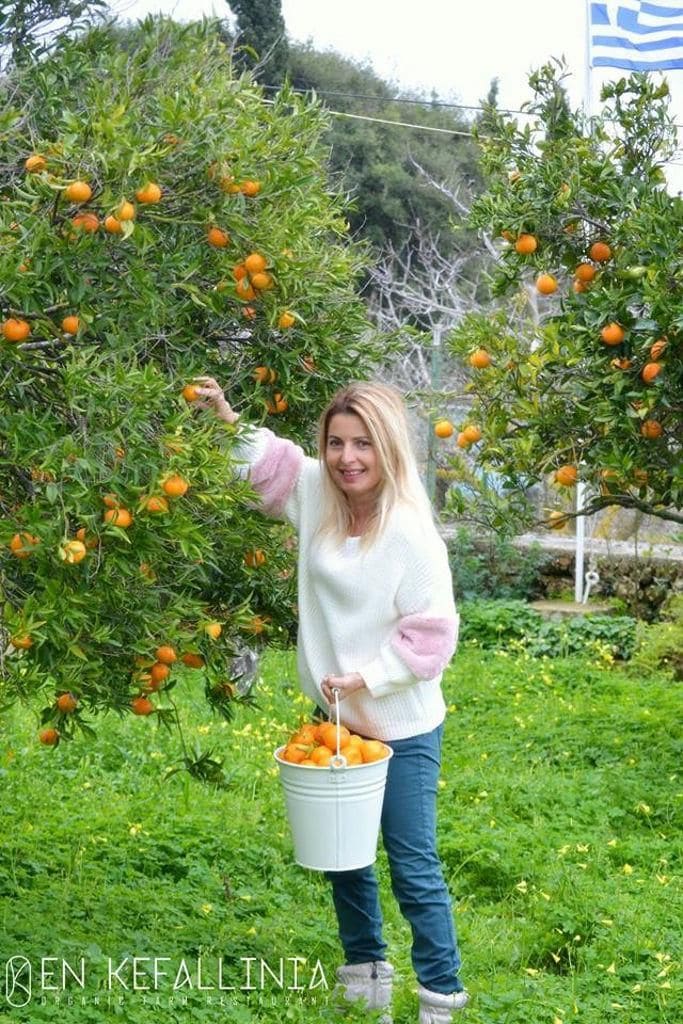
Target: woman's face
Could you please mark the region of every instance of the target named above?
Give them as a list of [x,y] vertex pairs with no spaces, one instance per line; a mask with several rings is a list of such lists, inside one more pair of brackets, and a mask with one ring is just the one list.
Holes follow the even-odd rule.
[[337,413],[331,417],[328,426],[325,459],[327,467],[334,483],[351,499],[367,496],[377,488],[381,481],[381,474],[376,451],[371,441],[363,420],[358,415],[351,413]]

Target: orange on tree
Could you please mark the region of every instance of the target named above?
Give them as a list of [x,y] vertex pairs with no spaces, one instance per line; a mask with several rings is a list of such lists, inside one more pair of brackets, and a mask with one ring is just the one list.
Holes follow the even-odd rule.
[[225,248],[229,244],[230,238],[227,232],[216,226],[211,226],[207,232],[207,240],[210,245],[216,248]]
[[88,201],[92,196],[92,189],[88,183],[83,181],[77,180],[68,185],[64,193],[67,200],[73,203],[83,203]]
[[7,341],[14,342],[19,342],[24,340],[30,336],[31,332],[30,324],[25,320],[11,317],[4,321],[2,325],[2,332],[3,336]]
[[534,253],[538,247],[538,241],[535,235],[528,233],[521,233],[517,238],[514,244],[514,247],[518,254],[529,255]]
[[60,739],[60,733],[55,727],[46,727],[39,731],[38,736],[40,743],[47,746],[56,746]]
[[470,443],[464,431],[460,431],[457,435],[456,440],[456,445],[460,448],[469,448]]
[[277,379],[277,372],[271,368],[266,366],[257,366],[253,372],[253,379],[258,383],[274,384]]
[[470,444],[476,443],[481,440],[482,434],[481,429],[475,425],[468,425],[463,429],[462,433],[466,441]]
[[658,360],[662,356],[668,345],[668,339],[665,337],[661,337],[653,343],[650,349],[650,358],[654,361]]
[[644,366],[641,372],[641,377],[645,383],[650,383],[656,379],[663,369],[663,364],[658,362],[647,362]]
[[66,333],[74,335],[78,333],[81,325],[81,321],[79,317],[75,315],[71,315],[64,317],[61,323],[62,330]]
[[577,265],[574,270],[574,277],[579,281],[585,284],[590,282],[596,277],[597,270],[591,263],[583,262]]
[[266,271],[250,274],[250,279],[252,287],[260,291],[268,290],[274,287],[274,281],[272,275]]
[[106,231],[111,234],[121,234],[123,230],[121,221],[111,214],[104,219],[103,224]]
[[454,432],[453,424],[448,419],[441,419],[436,421],[434,428],[434,432],[437,437],[444,439],[450,437]]
[[609,346],[614,346],[619,344],[625,339],[625,330],[618,322],[610,322],[601,329],[600,333],[600,337],[603,343]]
[[248,276],[248,272],[246,267],[244,263],[241,263],[234,265],[231,272],[233,277],[236,282],[239,281]]
[[536,287],[540,294],[549,295],[557,291],[558,285],[556,277],[548,273],[541,273],[536,279]]
[[99,229],[100,223],[97,215],[91,212],[83,212],[75,215],[71,220],[71,224],[76,230],[88,233],[94,233]]
[[243,265],[246,271],[251,275],[265,271],[268,264],[266,259],[261,253],[253,252],[247,256],[243,262]]
[[587,283],[583,281],[578,279],[574,279],[572,283],[572,289],[575,293],[579,294],[587,291],[588,287]]
[[247,276],[246,276],[237,281],[235,289],[237,297],[245,301],[251,301],[257,297],[257,293],[250,280]]
[[660,438],[663,433],[663,428],[661,423],[654,419],[645,419],[641,425],[640,431],[643,437],[650,440]]
[[160,661],[156,661],[150,668],[149,673],[152,682],[157,684],[167,679],[170,673],[170,668],[168,663]]
[[84,543],[79,540],[69,540],[59,548],[59,557],[68,564],[78,564],[86,557],[87,549]]
[[162,645],[156,649],[155,655],[158,662],[169,665],[173,664],[177,659],[177,655],[175,649],[170,645]]
[[492,365],[492,359],[489,353],[484,349],[477,349],[469,355],[468,360],[469,364],[474,368],[479,369],[487,368]]
[[633,366],[633,362],[631,359],[624,357],[620,358],[611,359],[610,364],[613,368],[618,370],[625,371],[629,369]]
[[133,518],[130,512],[126,508],[120,507],[108,509],[104,514],[103,519],[105,523],[125,529],[131,526],[133,522]]
[[184,652],[181,656],[181,661],[186,667],[194,669],[199,669],[203,668],[205,664],[204,660],[200,655],[193,652]]
[[222,632],[222,624],[216,621],[208,622],[204,627],[204,632],[213,640],[217,640],[220,636]]
[[144,186],[135,191],[135,196],[139,202],[146,205],[151,205],[159,202],[162,196],[162,189],[156,182],[147,182]]
[[16,649],[27,650],[33,646],[34,642],[29,633],[12,635],[10,638],[10,642]]
[[235,181],[234,176],[224,176],[218,182],[220,189],[227,194],[236,194],[241,191],[241,187],[239,183]]
[[31,154],[25,161],[24,166],[27,172],[32,173],[38,173],[46,169],[47,165],[47,160],[42,154]]
[[105,506],[110,509],[116,508],[120,507],[121,503],[117,495],[112,492],[108,492],[102,496],[102,501]]
[[266,404],[268,412],[271,414],[279,414],[288,410],[288,403],[281,393],[277,392],[273,394],[272,401],[269,400]]
[[577,482],[578,476],[578,471],[576,466],[571,464],[567,464],[560,467],[554,472],[554,481],[561,486],[572,486]]
[[266,562],[266,556],[262,549],[257,548],[245,552],[244,557],[244,561],[247,566],[251,568],[258,568]]
[[169,510],[169,506],[166,498],[160,495],[152,495],[144,500],[143,507],[149,512],[153,514],[166,514]]
[[279,316],[277,321],[279,329],[288,329],[294,326],[296,319],[295,315],[290,310],[284,310]]
[[596,262],[606,262],[611,259],[612,255],[611,247],[606,243],[602,241],[596,241],[590,246],[589,253],[590,258]]
[[59,695],[56,700],[56,706],[59,712],[63,714],[69,714],[73,713],[78,705],[78,699],[70,692],[66,692]]
[[29,557],[40,543],[39,538],[27,532],[22,532],[14,535],[11,539],[8,546],[16,558],[24,559]]
[[173,497],[181,497],[185,495],[190,486],[187,480],[177,474],[173,474],[165,479],[162,483],[162,488],[166,495]]
[[153,702],[148,697],[141,695],[139,695],[132,700],[130,706],[133,713],[139,716],[147,716],[153,713],[155,709]]
[[258,181],[249,179],[242,182],[239,188],[243,195],[250,197],[258,195],[261,190],[261,183]]
[[547,524],[550,529],[558,530],[562,529],[567,525],[568,521],[567,515],[558,510],[552,510],[548,515],[548,520]]
[[262,634],[267,629],[269,618],[259,615],[254,615],[246,626],[243,627],[244,631],[256,635]]
[[194,402],[198,400],[200,396],[195,385],[189,384],[183,387],[181,394],[184,399],[188,402]]
[[119,222],[134,220],[135,216],[135,209],[134,204],[127,200],[123,200],[117,209],[115,217]]
[[247,319],[252,319],[256,317],[257,310],[251,306],[244,306],[241,311],[243,317]]

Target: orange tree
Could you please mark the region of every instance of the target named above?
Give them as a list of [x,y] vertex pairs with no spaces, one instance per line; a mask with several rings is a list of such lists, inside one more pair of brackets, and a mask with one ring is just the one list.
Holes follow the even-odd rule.
[[[482,428],[482,441],[474,449],[483,476],[498,474],[497,485],[488,489],[489,521],[503,528],[514,508],[516,526],[534,519],[523,491],[549,474],[558,485],[572,489],[579,478],[589,484],[585,509],[589,513],[614,504],[683,523],[683,482],[681,471],[683,380],[683,200],[666,191],[663,165],[675,149],[675,130],[667,109],[668,89],[639,74],[605,87],[603,113],[587,124],[583,116],[571,110],[555,68],[549,64],[530,77],[535,99],[528,107],[535,120],[521,128],[494,109],[488,111],[478,130],[487,187],[473,205],[471,225],[500,240],[500,254],[492,273],[492,294],[504,298],[489,315],[469,315],[450,339],[451,350],[471,365],[472,420]],[[462,473],[472,484],[471,471],[460,459]],[[455,496],[454,507],[464,508],[464,500]],[[536,315],[529,315],[529,296]]]
[[[283,527],[269,526],[249,507],[250,487],[230,478],[234,430],[193,408],[192,377],[208,372],[222,382],[247,421],[269,425],[297,440],[310,441],[317,412],[342,381],[365,373],[379,354],[354,287],[365,253],[348,240],[343,201],[325,177],[324,117],[317,106],[286,91],[268,101],[248,77],[233,77],[228,52],[211,24],[180,27],[166,20],[148,20],[132,32],[100,27],[78,40],[63,39],[53,56],[15,72],[3,87],[0,150],[4,174],[0,201],[0,467],[1,705],[29,699],[39,712],[47,745],[89,730],[98,711],[154,715],[167,726],[178,721],[176,698],[185,673],[204,668],[208,700],[229,717],[249,648],[290,637],[295,613],[290,539]],[[215,761],[186,754],[185,762],[196,774],[215,775]]]

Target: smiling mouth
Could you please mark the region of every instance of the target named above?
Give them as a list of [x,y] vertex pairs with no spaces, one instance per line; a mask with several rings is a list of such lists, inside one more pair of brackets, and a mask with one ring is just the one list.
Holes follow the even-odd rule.
[[361,475],[366,471],[362,470],[356,470],[350,471],[340,470],[341,475],[345,479],[355,479]]

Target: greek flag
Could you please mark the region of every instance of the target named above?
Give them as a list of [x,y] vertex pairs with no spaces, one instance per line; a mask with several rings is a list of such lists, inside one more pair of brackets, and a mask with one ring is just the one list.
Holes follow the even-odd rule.
[[590,2],[591,49],[591,67],[603,66],[635,71],[665,71],[683,68],[683,5],[681,1],[668,3],[663,0],[613,0],[609,2]]

